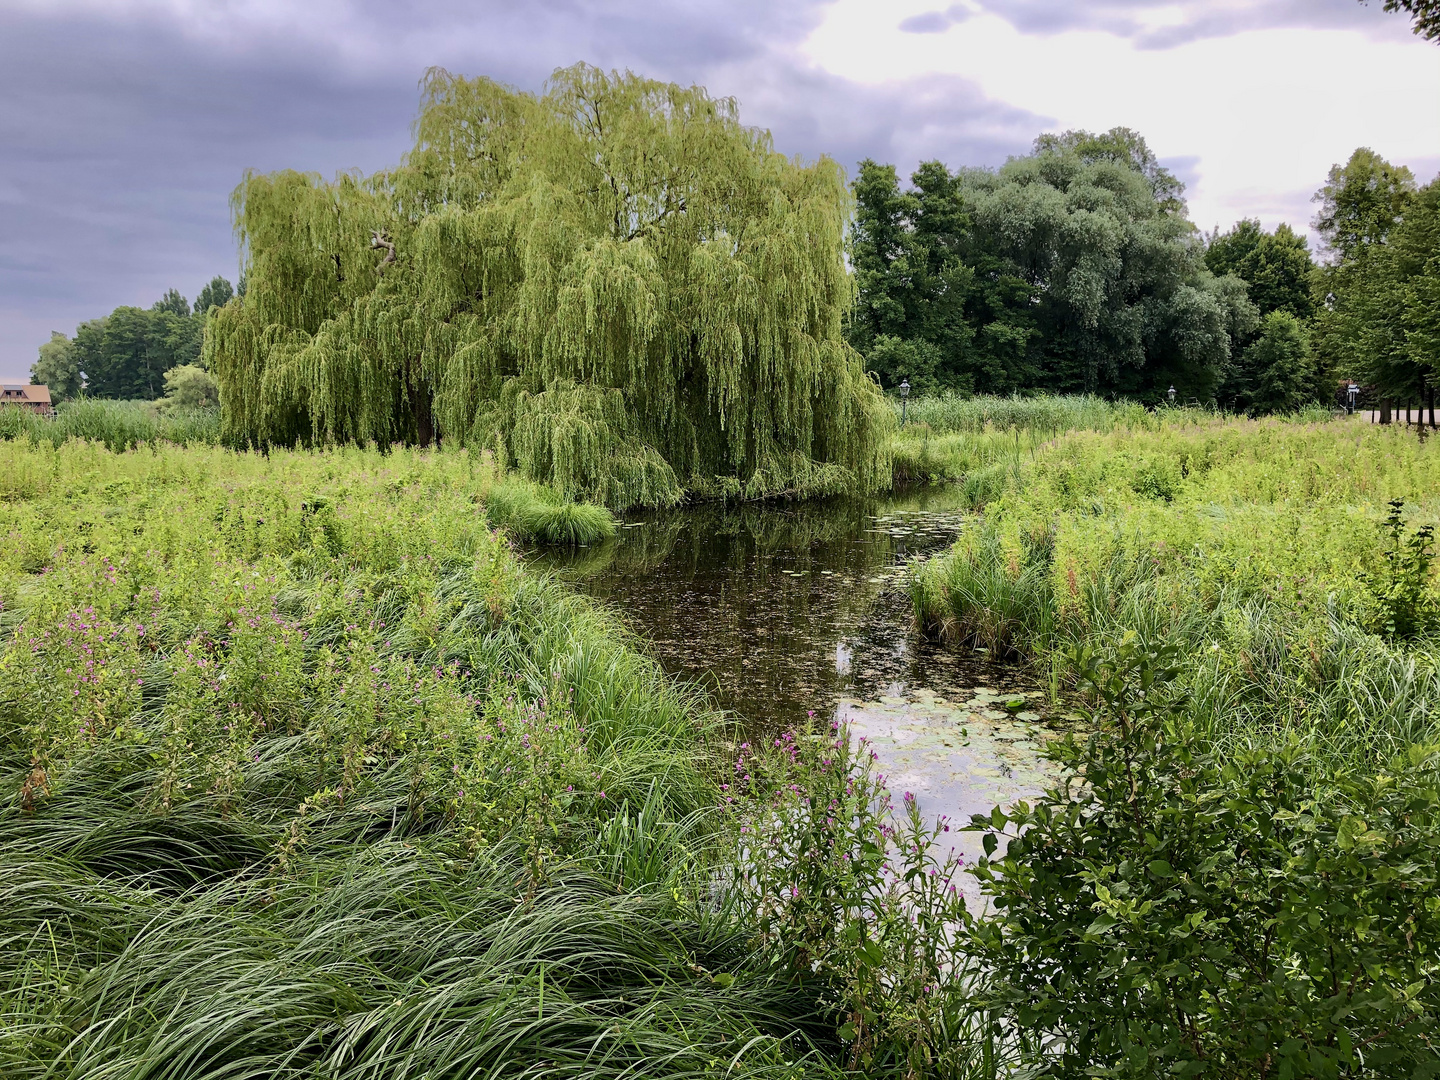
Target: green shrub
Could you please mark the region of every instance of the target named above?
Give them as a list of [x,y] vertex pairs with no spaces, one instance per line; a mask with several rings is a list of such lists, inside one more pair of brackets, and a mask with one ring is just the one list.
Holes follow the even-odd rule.
[[[1234,755],[1192,742],[1165,682],[1174,675],[1174,651],[1147,649],[1129,636],[1107,658],[1079,654],[1074,663],[1098,705],[1090,719],[1099,729],[1082,743],[1070,737],[1056,752],[1070,779],[1033,802],[973,819],[990,855],[975,868],[996,914],[973,925],[976,954],[991,974],[988,1007],[1057,1047],[1045,1075],[1137,1077],[1419,1077],[1440,1073],[1440,749],[1416,746],[1374,773],[1331,769],[1294,743]],[[995,854],[1000,829],[1010,836],[1003,855]]]
[[1430,589],[1431,569],[1435,560],[1434,541],[1435,527],[1430,524],[1418,526],[1407,537],[1403,515],[1404,500],[1397,499],[1390,502],[1390,511],[1382,526],[1386,539],[1384,574],[1370,578],[1370,587],[1378,608],[1374,627],[1391,639],[1408,640],[1432,629],[1440,622],[1440,603]]

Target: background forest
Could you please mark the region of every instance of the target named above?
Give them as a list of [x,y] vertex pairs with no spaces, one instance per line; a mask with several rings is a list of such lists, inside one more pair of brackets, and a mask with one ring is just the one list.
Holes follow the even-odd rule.
[[949,389],[964,393],[1085,392],[1158,403],[1174,385],[1179,399],[1255,413],[1291,412],[1308,403],[1332,403],[1340,380],[1356,379],[1378,397],[1416,405],[1433,391],[1440,320],[1440,181],[1419,189],[1411,172],[1362,147],[1331,173],[1315,197],[1323,249],[1317,263],[1305,238],[1285,223],[1268,233],[1252,218],[1206,236],[1186,220],[1182,184],[1161,166],[1138,133],[1118,127],[1099,136],[1080,131],[1039,137],[1030,157],[1013,159],[997,171],[923,163],[903,188],[893,166],[863,161],[854,185],[857,205],[851,243],[858,298],[849,338],[888,388],[906,379],[920,392]]
[[[1313,254],[1304,235],[1284,222],[1268,232],[1253,218],[1205,235],[1187,217],[1183,184],[1163,167],[1138,133],[1118,127],[1101,135],[1075,131],[1039,136],[1031,156],[1013,159],[998,170],[924,162],[903,185],[894,166],[863,160],[853,182],[854,210],[848,243],[856,299],[845,334],[887,390],[907,379],[917,392],[993,393],[1082,392],[1159,403],[1173,385],[1178,398],[1258,415],[1335,402],[1338,386],[1353,378],[1365,388],[1367,404],[1422,405],[1431,399],[1440,350],[1440,189],[1363,147],[1332,171],[1315,197],[1321,250]],[[176,393],[164,377],[173,368],[186,404],[214,403],[216,388],[200,370],[206,313],[237,295],[228,280],[216,276],[190,305],[174,288],[149,309],[121,307],[43,345],[31,376],[61,402],[84,392],[92,397],[151,400]]]

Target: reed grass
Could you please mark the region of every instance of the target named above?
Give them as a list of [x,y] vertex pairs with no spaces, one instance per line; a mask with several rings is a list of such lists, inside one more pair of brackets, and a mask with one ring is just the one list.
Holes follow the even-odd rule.
[[[915,963],[896,943],[855,998],[850,959],[876,932],[865,896],[824,880],[861,920],[855,945],[837,942],[818,969],[766,934],[768,912],[815,908],[813,898],[735,889],[729,732],[703,699],[638,652],[612,616],[548,578],[524,570],[488,519],[502,479],[484,456],[399,450],[246,453],[158,444],[140,453],[113,453],[95,441],[7,441],[0,453],[0,1075],[19,1078],[242,1080],[261,1077],[838,1076],[860,1051],[842,1032],[845,1003],[858,999],[875,1017],[863,1039],[875,1076],[981,1076],[1005,1043],[964,1010],[964,990],[894,975]],[[776,790],[800,805],[808,775],[776,751]],[[890,905],[887,925],[915,951],[946,928],[912,931]],[[873,830],[883,807],[854,801],[846,818]],[[753,801],[743,806],[784,832],[792,816]],[[817,765],[832,788],[845,788],[839,753]]]
[[1214,420],[1108,433],[1072,432],[1036,453],[988,506],[985,517],[946,555],[916,570],[911,587],[918,622],[951,639],[1028,658],[1050,673],[1058,690],[1068,677],[1066,656],[1078,647],[1137,633],[1147,642],[1178,644],[1188,658],[1186,682],[1194,730],[1206,738],[1261,745],[1300,734],[1323,748],[1329,760],[1379,761],[1410,743],[1440,739],[1440,651],[1434,638],[1399,644],[1379,636],[1371,578],[1383,563],[1381,524],[1389,498],[1405,498],[1412,525],[1437,520],[1440,460],[1432,449],[1391,430],[1346,422]]
[[547,488],[512,474],[495,482],[485,494],[484,501],[487,518],[492,525],[502,527],[519,540],[564,546],[589,546],[614,537],[616,528],[613,516],[605,507],[590,503],[570,502],[559,498]]
[[34,446],[46,441],[55,447],[69,440],[85,440],[99,443],[116,452],[163,443],[182,445],[218,445],[220,441],[220,418],[219,409],[161,410],[155,402],[84,399],[59,404],[53,419],[19,408],[0,408],[0,440],[26,439]]

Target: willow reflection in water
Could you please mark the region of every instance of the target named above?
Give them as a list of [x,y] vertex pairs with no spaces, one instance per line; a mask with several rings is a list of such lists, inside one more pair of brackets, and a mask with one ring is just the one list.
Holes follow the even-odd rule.
[[904,581],[907,561],[945,549],[973,517],[952,487],[877,500],[734,507],[709,505],[630,518],[613,543],[576,552],[534,552],[529,561],[552,568],[619,613],[669,672],[712,687],[718,703],[754,730],[779,730],[832,712],[873,743],[895,790],[914,790],[928,813],[959,815],[1038,791],[1045,770],[1035,753],[1045,734],[1039,688],[1015,668],[924,641],[911,629],[911,608]]

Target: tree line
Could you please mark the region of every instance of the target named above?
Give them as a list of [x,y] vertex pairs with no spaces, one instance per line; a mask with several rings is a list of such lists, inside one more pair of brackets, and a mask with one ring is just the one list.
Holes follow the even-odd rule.
[[1206,236],[1187,221],[1182,184],[1158,163],[1142,136],[1123,127],[1101,134],[1075,131],[1040,136],[1029,154],[994,170],[922,164],[902,189],[895,167],[864,160],[852,186],[857,204],[850,248],[858,297],[847,335],[883,384],[973,392],[1087,392],[1160,402],[1170,395],[1254,413],[1286,411],[1333,399],[1340,379],[1357,379],[1381,397],[1410,404],[1433,392],[1440,324],[1440,180],[1420,189],[1410,172],[1361,147],[1316,194],[1322,261],[1287,223],[1267,232],[1252,218]]
[[[72,399],[82,394],[101,398],[154,400],[179,391],[187,404],[216,403],[213,380],[202,370],[202,347],[207,313],[228,303],[238,292],[226,278],[217,276],[202,288],[193,305],[173,287],[149,309],[122,305],[107,315],[81,323],[72,338],[55,331],[39,351],[39,358],[30,371],[33,382],[48,386],[55,402]],[[239,294],[244,295],[244,281],[242,277]]]
[[[31,375],[60,401],[78,395],[155,399],[183,381],[200,401],[216,400],[207,357],[215,356],[234,424],[251,439],[499,439],[547,473],[572,458],[587,475],[604,459],[650,462],[639,472],[711,472],[721,460],[786,487],[794,461],[836,456],[849,471],[872,468],[809,397],[837,392],[851,364],[888,387],[968,393],[1081,392],[1159,403],[1171,397],[1260,414],[1331,402],[1347,379],[1403,406],[1433,399],[1440,350],[1440,188],[1360,147],[1316,193],[1319,257],[1288,223],[1267,231],[1253,218],[1204,235],[1188,219],[1182,184],[1133,130],[1041,134],[1030,152],[996,169],[921,164],[903,184],[894,166],[863,160],[849,192],[832,161],[789,173],[777,166],[766,136],[739,133],[732,106],[639,79],[632,83],[573,68],[543,98],[502,92],[485,80],[431,79],[418,162],[362,181],[284,174],[246,177],[235,198],[254,295],[216,276],[191,305],[173,288],[151,308],[121,307],[43,345]],[[480,168],[441,153],[443,141],[473,121],[476,144],[500,146],[520,164]],[[553,445],[540,415],[568,415],[569,434]],[[591,114],[599,108],[626,119],[620,132]],[[869,417],[868,394],[840,394]],[[761,191],[783,200],[762,211]]]

